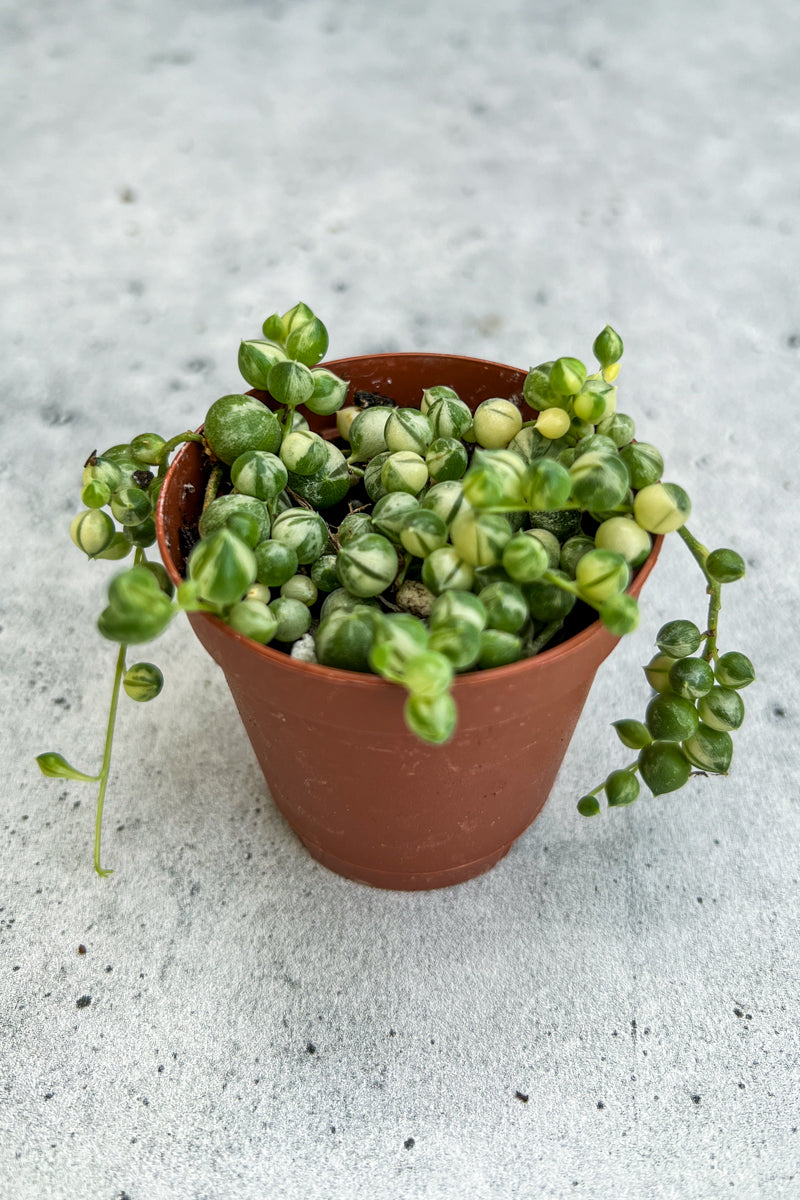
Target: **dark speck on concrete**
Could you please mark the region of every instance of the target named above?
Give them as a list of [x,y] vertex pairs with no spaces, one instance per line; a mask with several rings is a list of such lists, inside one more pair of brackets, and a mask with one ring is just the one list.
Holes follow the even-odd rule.
[[739,1018],[741,1018],[745,1015],[742,1009],[736,1006],[733,1010],[734,1014]]
[[54,699],[53,702],[54,704],[67,710],[71,708],[69,701],[65,697],[61,696]]
[[404,1149],[408,1150],[412,1149],[415,1145],[415,1139],[412,1137],[410,1137],[405,1140],[404,1145]]
[[47,1101],[53,1098],[54,1094],[54,1093],[51,1092],[44,1095],[44,1099]]
[[137,198],[136,191],[132,188],[127,186],[119,190],[119,201],[126,204],[135,203]]
[[85,945],[81,944],[79,944],[78,949],[77,951],[79,955],[85,955],[86,953],[86,949]]
[[605,1105],[603,1101],[598,1101],[597,1104],[597,1108],[602,1111],[605,1107]]
[[695,1105],[699,1105],[701,1101],[701,1095],[695,1094],[690,1097],[692,1101]]
[[189,50],[179,49],[166,50],[152,55],[150,60],[153,65],[174,65],[178,66],[191,64],[194,60],[194,56]]
[[214,368],[214,362],[210,358],[198,357],[189,360],[186,364],[186,370],[195,374],[203,374],[208,372]]
[[74,414],[60,409],[57,405],[51,404],[41,409],[40,414],[43,421],[48,425],[52,427],[58,427],[70,424],[74,419]]
[[785,718],[787,714],[785,708],[780,705],[774,705],[771,711],[771,715],[774,720],[781,720]]
[[306,1046],[306,1052],[312,1055],[316,1053],[316,1046],[312,1042],[308,1042]]
[[800,333],[793,333],[788,336],[786,340],[788,346],[793,349],[800,348]]
[[105,969],[106,973],[111,973],[113,970],[113,966],[111,965],[107,965]]
[[521,1092],[517,1090],[514,1097],[523,1103],[528,1103],[529,1099],[529,1095]]
[[76,1008],[82,1009],[89,1006],[91,1003],[92,998],[88,995],[85,995],[78,998],[76,1002]]

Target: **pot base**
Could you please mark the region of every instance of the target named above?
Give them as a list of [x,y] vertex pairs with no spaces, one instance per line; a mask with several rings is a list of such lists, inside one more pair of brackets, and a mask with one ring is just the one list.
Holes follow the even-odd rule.
[[381,871],[367,866],[359,866],[345,861],[303,838],[299,838],[314,859],[333,872],[350,880],[383,890],[419,891],[439,889],[460,884],[487,872],[506,856],[514,841],[511,841],[489,855],[468,863],[438,871],[414,872]]

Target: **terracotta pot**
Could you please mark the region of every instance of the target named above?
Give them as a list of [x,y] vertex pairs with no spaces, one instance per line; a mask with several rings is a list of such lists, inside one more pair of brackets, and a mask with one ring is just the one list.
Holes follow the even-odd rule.
[[[459,715],[458,731],[447,745],[436,747],[421,743],[405,729],[402,714],[405,691],[375,676],[299,662],[276,650],[253,643],[214,617],[194,613],[189,619],[199,639],[222,668],[276,805],[315,858],[338,874],[378,887],[413,891],[457,884],[491,869],[536,817],[547,799],[599,665],[619,641],[596,622],[562,644],[531,659],[500,668],[459,676],[453,688]],[[334,361],[326,365],[356,388],[382,393],[402,405],[417,405],[423,387],[446,383],[473,407],[490,396],[521,398],[524,371],[481,360],[430,354],[389,354]],[[157,513],[158,542],[165,565],[176,584],[184,568],[180,528],[198,519],[204,486],[202,454],[197,444],[188,444],[177,454],[162,490]],[[637,596],[659,555],[659,540],[629,590]],[[313,428],[324,433],[333,420],[308,415]]]

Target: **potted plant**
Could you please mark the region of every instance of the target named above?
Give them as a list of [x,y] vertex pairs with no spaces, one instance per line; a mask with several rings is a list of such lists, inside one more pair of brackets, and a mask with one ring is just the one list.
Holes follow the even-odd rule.
[[[657,447],[635,438],[634,421],[616,406],[622,340],[608,325],[593,342],[597,371],[566,355],[526,371],[470,358],[421,354],[377,355],[323,363],[328,331],[306,304],[265,320],[262,338],[241,342],[238,368],[251,389],[221,397],[210,406],[202,428],[167,439],[149,432],[88,458],[83,470],[81,512],[72,520],[71,538],[91,559],[134,560],[112,578],[99,632],[119,645],[102,766],[95,776],[78,771],[53,751],[36,760],[46,775],[98,783],[94,864],[101,876],[100,833],[118,699],[152,700],[163,687],[161,672],[150,662],[129,663],[129,647],[155,639],[180,610],[223,670],[276,803],[315,857],[343,875],[382,887],[429,888],[459,882],[492,867],[535,817],[547,798],[596,671],[618,639],[638,626],[637,597],[656,560],[664,534],[676,531],[699,569],[709,600],[705,630],[681,617],[662,626],[645,673],[653,691],[641,718],[624,717],[613,724],[631,758],[577,801],[583,816],[635,801],[642,780],[655,795],[678,789],[695,773],[728,773],[734,731],[744,718],[741,690],[755,678],[747,656],[717,647],[721,588],[744,576],[744,562],[733,549],[707,550],[688,529],[689,497],[679,485],[662,481],[663,461]],[[163,564],[146,556],[157,541]]]

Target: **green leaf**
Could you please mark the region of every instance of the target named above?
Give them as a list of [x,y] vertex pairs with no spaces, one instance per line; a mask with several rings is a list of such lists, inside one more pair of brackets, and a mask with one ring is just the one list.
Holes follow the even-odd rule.
[[690,763],[677,744],[669,741],[654,741],[641,750],[638,759],[639,768],[642,778],[655,796],[677,790],[685,784],[691,772]]
[[656,644],[663,654],[668,655],[675,659],[685,658],[696,653],[702,643],[702,634],[696,625],[691,621],[680,619],[671,621],[662,626],[656,637]]
[[718,774],[727,774],[731,761],[733,749],[732,740],[728,732],[709,727],[701,722],[696,732],[683,742],[683,751],[691,763],[702,770]]
[[625,806],[633,802],[638,798],[640,787],[638,778],[627,769],[612,771],[606,780],[604,785],[609,807]]
[[634,631],[638,627],[639,617],[638,603],[633,596],[626,594],[620,594],[610,597],[602,603],[599,612],[601,621],[605,628],[616,636],[623,636]]
[[165,596],[166,604],[159,612],[138,612],[131,610],[121,610],[109,605],[98,617],[98,629],[102,636],[111,641],[121,644],[138,644],[153,640],[163,632],[177,610]]
[[635,719],[619,719],[612,723],[620,740],[626,747],[638,750],[649,744],[652,740],[650,732],[643,723]]
[[586,379],[587,373],[586,367],[581,361],[571,357],[562,357],[554,362],[549,375],[549,385],[553,392],[560,396],[568,396],[577,394],[581,389]]
[[329,339],[327,331],[323,323],[318,318],[314,318],[292,329],[286,341],[286,346],[288,355],[309,367],[315,366],[324,356],[328,349]]
[[716,679],[720,685],[738,690],[747,686],[756,679],[754,667],[750,659],[741,652],[732,651],[724,654],[717,661],[715,669]]
[[143,566],[136,566],[114,577],[108,587],[109,604],[98,620],[98,627],[102,635],[110,640],[124,644],[135,644],[151,640],[160,635],[178,610],[161,588],[154,574]]
[[409,694],[404,707],[404,715],[407,726],[417,737],[426,742],[438,745],[448,741],[455,729],[457,721],[457,711],[455,702],[449,692],[430,698]]
[[610,366],[621,358],[623,353],[623,343],[621,338],[610,325],[606,325],[593,343],[593,352],[603,368]]
[[285,340],[288,340],[289,335],[306,323],[315,319],[314,314],[310,307],[303,302],[299,302],[280,317]]
[[98,782],[101,775],[89,775],[81,772],[71,766],[60,754],[53,752],[47,752],[37,756],[36,761],[42,773],[47,777],[68,779],[85,782]]
[[267,390],[269,372],[276,362],[286,360],[286,356],[280,348],[269,342],[253,339],[241,342],[238,355],[238,364],[241,375],[252,387],[261,390]]
[[123,686],[126,693],[130,698],[138,702],[147,702],[157,697],[160,693],[163,687],[164,680],[162,672],[154,664],[146,662],[139,662],[128,668],[123,678]]
[[285,341],[286,333],[281,318],[277,312],[264,319],[262,330],[265,338],[282,346]]
[[736,581],[744,577],[746,570],[746,566],[742,557],[733,549],[721,548],[710,552],[705,564],[707,573],[715,582],[723,584]]
[[197,584],[200,597],[214,604],[224,605],[238,602],[256,578],[257,562],[252,550],[229,529],[223,527],[197,543],[189,557],[188,572],[191,580]]
[[314,394],[314,380],[308,367],[299,362],[287,361],[276,363],[269,372],[268,381],[268,391],[279,404],[292,408],[302,404]]

